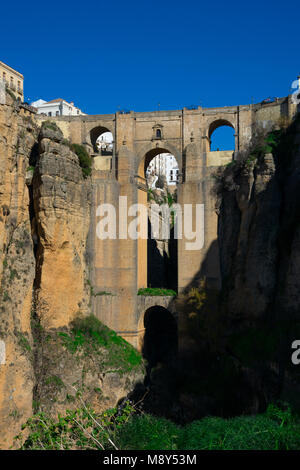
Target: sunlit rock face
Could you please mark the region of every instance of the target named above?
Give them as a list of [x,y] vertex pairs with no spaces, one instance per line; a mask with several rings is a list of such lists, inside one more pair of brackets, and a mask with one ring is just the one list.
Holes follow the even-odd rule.
[[63,134],[58,128],[53,130],[42,126],[39,136],[39,158],[33,181],[33,190],[34,206],[38,239],[37,260],[36,298],[38,314],[42,325],[47,328],[55,328],[69,324],[78,311],[87,312],[88,298],[88,290],[85,282],[87,278],[87,268],[85,259],[86,243],[90,219],[90,182],[83,178],[82,171],[78,163],[78,158],[63,141]]
[[34,374],[32,360],[32,347],[33,343],[30,324],[33,287],[35,275],[35,259],[31,232],[30,209],[30,192],[26,182],[26,172],[29,165],[37,135],[37,130],[31,119],[24,116],[10,102],[11,98],[7,96],[7,105],[0,105],[0,437],[0,448],[8,448],[12,443],[12,437],[19,432],[20,426],[32,413],[32,401],[34,381]]

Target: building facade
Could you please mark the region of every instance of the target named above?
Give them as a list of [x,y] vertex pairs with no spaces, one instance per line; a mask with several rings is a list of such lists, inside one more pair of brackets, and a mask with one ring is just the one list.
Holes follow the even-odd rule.
[[168,185],[175,185],[177,182],[179,170],[178,165],[176,159],[172,154],[168,153],[162,153],[153,158],[150,163],[146,171],[146,177],[152,181],[153,176],[164,176]]
[[85,114],[80,109],[75,106],[73,102],[69,103],[63,99],[55,99],[47,102],[47,101],[40,99],[31,103],[31,105],[37,109],[37,114],[43,114],[50,117],[55,116],[76,116]]
[[23,102],[24,100],[24,96],[23,87],[24,79],[23,75],[6,64],[0,61],[0,78],[5,84],[8,89],[14,94],[16,98]]

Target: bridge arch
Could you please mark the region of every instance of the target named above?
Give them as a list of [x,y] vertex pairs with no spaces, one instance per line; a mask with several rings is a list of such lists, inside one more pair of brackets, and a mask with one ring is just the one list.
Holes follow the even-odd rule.
[[174,145],[167,141],[164,141],[159,143],[155,143],[151,142],[142,147],[137,156],[136,170],[136,174],[143,178],[145,177],[145,172],[148,165],[153,158],[158,155],[162,153],[169,153],[175,156],[179,169],[179,173],[183,172],[182,171],[182,155]]
[[112,133],[110,129],[107,127],[101,126],[99,126],[92,128],[89,134],[90,134],[90,142],[92,146],[94,152],[96,153],[98,149],[97,148],[97,139],[103,134],[107,132],[108,132]]
[[90,147],[92,152],[96,152],[97,148],[96,144],[98,137],[107,132],[111,133],[113,137],[113,142],[114,140],[114,130],[113,126],[109,123],[104,121],[105,122],[94,123],[91,125],[87,126],[86,131],[85,143]]
[[[170,237],[166,243],[161,240],[157,242],[151,236],[151,224],[148,217],[148,238],[139,238],[137,244],[137,255],[138,259],[137,268],[137,278],[138,288],[151,287],[169,288],[177,291],[178,285],[178,246],[177,241],[174,237],[174,228],[170,228]],[[182,165],[182,160],[181,155],[175,147],[166,142],[157,145],[151,144],[146,145],[138,156],[136,171],[138,186],[138,204],[148,207],[148,191],[146,179],[146,170],[149,164],[157,155],[164,154],[170,154],[174,156],[177,162],[180,176]],[[157,271],[161,274],[156,276]],[[157,243],[161,244],[159,249]]]

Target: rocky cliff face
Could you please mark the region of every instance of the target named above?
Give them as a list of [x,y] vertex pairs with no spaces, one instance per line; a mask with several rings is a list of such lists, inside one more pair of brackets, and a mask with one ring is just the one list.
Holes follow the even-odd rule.
[[17,430],[21,421],[30,415],[32,410],[32,393],[34,381],[34,370],[28,354],[32,346],[32,339],[30,323],[33,284],[35,276],[35,264],[29,211],[30,201],[29,191],[26,182],[26,172],[37,135],[36,129],[30,120],[22,117],[12,105],[2,105],[0,111],[0,272],[0,338],[1,344],[0,377],[0,402],[1,444],[4,448],[11,443],[11,438]]
[[291,360],[293,340],[300,339],[300,146],[300,123],[299,118],[287,129],[273,132],[268,138],[271,144],[272,153],[263,152],[257,156],[229,166],[225,171],[223,177],[219,213],[219,240],[222,276],[223,280],[223,306],[231,334],[227,350],[240,361],[241,368],[257,380],[256,386],[267,401],[270,397],[287,399],[299,407],[299,395],[300,373]]
[[89,180],[84,180],[81,169],[78,163],[78,158],[63,141],[63,133],[51,123],[42,127],[39,136],[39,156],[33,180],[34,220],[35,233],[37,242],[37,274],[35,282],[36,292],[36,310],[42,326],[46,328],[56,328],[67,325],[72,321],[78,311],[88,313],[89,293],[86,283],[88,275],[85,257],[87,235],[89,230],[91,189]]
[[40,127],[7,96],[7,105],[0,105],[0,448],[8,448],[13,442],[13,438],[20,430],[21,424],[36,411],[41,410],[55,414],[59,410],[78,405],[74,397],[79,389],[82,397],[89,400],[97,409],[115,405],[118,399],[125,395],[135,377],[134,372],[129,379],[123,369],[120,374],[110,370],[103,358],[108,354],[105,348],[84,341],[85,351],[76,349],[78,336],[85,338],[84,332],[71,332],[75,318],[85,319],[90,312],[90,298],[92,290],[88,282],[88,269],[86,245],[90,221],[91,180],[84,178],[77,156],[63,138],[63,134],[54,123],[46,122]]

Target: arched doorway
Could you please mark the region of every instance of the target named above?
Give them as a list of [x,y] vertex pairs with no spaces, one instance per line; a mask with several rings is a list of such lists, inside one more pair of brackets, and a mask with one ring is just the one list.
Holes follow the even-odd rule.
[[159,363],[169,363],[173,361],[177,354],[178,348],[178,334],[177,323],[173,315],[164,307],[156,305],[147,309],[144,315],[144,335],[142,347],[142,353],[148,364],[149,371]]
[[[179,167],[177,159],[167,148],[155,148],[148,151],[140,163],[138,170],[138,179],[144,183],[139,185],[138,196],[138,200],[139,204],[147,205],[148,209],[148,240],[138,239],[138,287],[166,288],[177,291],[177,277],[178,268],[177,241],[174,237],[174,218],[171,206],[177,203],[177,187],[179,172]],[[154,204],[158,212],[153,213],[150,207]],[[154,230],[159,226],[159,232]]]

